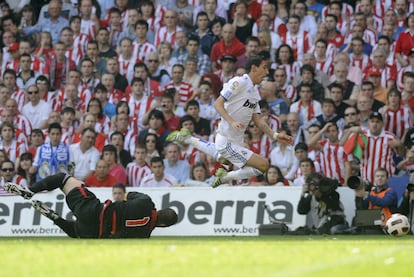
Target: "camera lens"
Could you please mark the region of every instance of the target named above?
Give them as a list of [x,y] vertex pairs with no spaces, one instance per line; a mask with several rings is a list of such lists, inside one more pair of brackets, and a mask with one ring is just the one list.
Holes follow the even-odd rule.
[[347,182],[348,187],[352,189],[356,189],[360,186],[361,182],[359,177],[355,176],[350,176]]

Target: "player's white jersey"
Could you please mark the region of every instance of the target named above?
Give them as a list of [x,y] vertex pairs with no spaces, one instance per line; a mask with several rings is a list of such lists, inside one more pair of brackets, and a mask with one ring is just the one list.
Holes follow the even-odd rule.
[[260,113],[259,100],[261,99],[257,88],[247,74],[240,77],[239,76],[232,78],[229,82],[225,84],[220,94],[226,101],[224,107],[228,114],[236,121],[242,123],[245,128],[237,130],[232,127],[227,121],[221,119],[218,129],[219,134],[226,137],[231,142],[242,143],[245,130],[252,118],[253,113]]

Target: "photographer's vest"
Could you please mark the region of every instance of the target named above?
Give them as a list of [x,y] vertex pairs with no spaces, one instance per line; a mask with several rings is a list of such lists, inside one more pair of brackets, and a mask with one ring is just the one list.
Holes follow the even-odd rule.
[[[368,209],[381,209],[381,211],[382,217],[382,225],[385,225],[386,221],[390,218],[392,214],[391,210],[387,207],[382,208],[379,206],[374,206],[370,201],[369,204]],[[389,187],[387,187],[387,188],[379,192],[378,192],[375,190],[371,190],[370,195],[373,196],[380,198],[383,198],[388,191],[392,189]]]
[[70,156],[69,153],[69,149],[64,143],[60,142],[57,147],[53,148],[50,143],[46,143],[40,146],[38,150],[39,152],[38,167],[38,171],[36,177],[37,181],[38,181],[48,176],[61,172],[67,173],[67,166],[69,163]]

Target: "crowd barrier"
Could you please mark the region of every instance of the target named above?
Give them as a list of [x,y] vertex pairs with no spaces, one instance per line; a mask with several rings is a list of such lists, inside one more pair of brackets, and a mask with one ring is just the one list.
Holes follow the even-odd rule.
[[[156,228],[152,235],[173,236],[257,236],[259,224],[269,224],[269,218],[264,208],[264,203],[268,206],[276,219],[286,222],[291,230],[306,224],[306,216],[300,215],[295,211],[300,197],[301,187],[220,187],[216,189],[208,188],[127,188],[145,193],[151,196],[157,208],[173,207],[178,213],[179,219],[178,224],[169,228]],[[27,236],[66,236],[53,222],[37,213],[31,206],[31,202],[17,196],[0,196],[0,236],[14,237]],[[53,192],[36,194],[33,198],[49,203],[53,209],[67,219],[74,219],[73,215],[66,205],[64,196],[59,190]],[[339,188],[341,199],[344,204],[348,221],[351,221],[355,213],[354,194],[352,190],[347,188]],[[111,188],[90,188],[101,201],[111,198]]]

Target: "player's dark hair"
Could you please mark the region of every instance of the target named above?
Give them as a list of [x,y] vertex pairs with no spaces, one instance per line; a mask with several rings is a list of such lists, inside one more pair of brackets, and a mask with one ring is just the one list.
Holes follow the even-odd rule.
[[168,227],[177,223],[178,221],[178,216],[176,212],[172,209],[170,208],[167,208],[157,211],[157,219],[156,226],[159,227]]
[[126,189],[124,185],[121,183],[117,183],[111,187],[113,188],[111,189],[115,189],[117,188],[121,189],[124,193],[126,193]]
[[257,68],[258,67],[261,65],[263,58],[261,56],[255,55],[250,57],[249,57],[246,63],[245,68],[248,74],[249,73],[250,73],[252,67],[254,64]]

